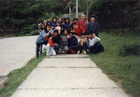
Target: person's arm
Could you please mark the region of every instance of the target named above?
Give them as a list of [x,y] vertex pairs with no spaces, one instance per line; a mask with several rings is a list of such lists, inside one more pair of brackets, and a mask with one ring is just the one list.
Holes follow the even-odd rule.
[[99,33],[100,28],[99,27],[99,23],[97,21],[97,25],[96,28],[97,26],[96,33]]
[[88,34],[90,33],[89,30],[89,23],[87,26],[87,30],[86,30]]
[[101,39],[99,37],[95,37],[97,42],[99,42]]
[[85,33],[85,28],[84,30],[82,26],[80,26],[81,31],[84,33]]
[[56,45],[56,43],[53,43],[52,38],[53,37],[49,38],[49,43],[51,48],[52,47]]

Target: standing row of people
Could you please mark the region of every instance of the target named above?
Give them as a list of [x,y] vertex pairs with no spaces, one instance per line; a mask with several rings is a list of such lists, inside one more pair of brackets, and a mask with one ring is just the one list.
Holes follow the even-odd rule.
[[42,45],[45,44],[46,46],[46,54],[47,56],[51,55],[62,54],[62,53],[69,54],[79,54],[81,53],[86,54],[88,48],[90,52],[95,54],[104,50],[104,48],[101,44],[100,42],[100,38],[98,37],[99,29],[99,25],[94,14],[90,18],[90,20],[92,21],[88,22],[87,18],[84,14],[82,15],[81,16],[81,20],[78,20],[78,18],[74,18],[72,23],[67,15],[66,18],[65,16],[64,23],[62,18],[57,19],[56,17],[53,17],[51,22],[49,21],[44,21],[44,22],[39,24],[38,26],[40,35],[38,37],[36,41],[36,58],[40,57],[39,56],[39,52],[42,53]]

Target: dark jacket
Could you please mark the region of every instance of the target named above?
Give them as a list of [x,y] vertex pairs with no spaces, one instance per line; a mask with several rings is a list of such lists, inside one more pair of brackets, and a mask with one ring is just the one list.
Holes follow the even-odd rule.
[[60,35],[60,46],[68,46],[68,39],[67,35]]
[[91,33],[90,32],[97,34],[99,33],[99,25],[97,21],[93,22],[95,23],[90,22],[87,26],[87,33]]
[[69,34],[71,25],[70,20],[71,19],[67,16],[66,15],[65,20],[68,19],[69,19],[69,23],[66,23],[66,22],[62,25],[62,29],[67,29],[67,33]]
[[68,45],[69,47],[73,46],[77,46],[78,44],[78,42],[75,36],[72,36],[72,37],[68,39]]

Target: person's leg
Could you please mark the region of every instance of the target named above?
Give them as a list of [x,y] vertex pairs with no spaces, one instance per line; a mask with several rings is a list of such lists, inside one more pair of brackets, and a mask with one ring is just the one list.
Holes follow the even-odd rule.
[[78,51],[77,47],[75,46],[71,46],[71,49],[77,51]]
[[40,43],[36,43],[36,60],[39,56],[39,51]]
[[93,53],[96,54],[97,53],[99,48],[101,44],[98,42],[97,44],[96,42],[96,46],[95,49]]
[[88,47],[88,46],[86,42],[84,42],[83,44],[83,48],[86,52]]
[[46,55],[49,55],[50,53],[50,44],[47,44],[46,49]]
[[67,51],[69,50],[68,46],[64,46],[64,51],[68,52]]
[[93,53],[93,46],[89,46],[88,48],[91,53]]
[[78,46],[78,54],[82,52],[83,48],[83,46],[79,45]]
[[60,46],[58,52],[60,55],[62,52],[62,46]]
[[39,48],[40,54],[41,56],[42,52],[42,45],[44,44],[41,44]]
[[50,47],[50,55],[54,55],[52,56],[56,55],[56,53],[53,47]]
[[104,47],[100,44],[100,45],[97,52],[100,53],[98,52],[103,52],[104,51]]

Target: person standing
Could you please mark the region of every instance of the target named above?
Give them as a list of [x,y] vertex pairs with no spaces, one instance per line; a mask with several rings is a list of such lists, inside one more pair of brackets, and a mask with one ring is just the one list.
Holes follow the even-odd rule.
[[0,30],[1,36],[2,37],[4,37],[4,33],[3,29]]
[[85,31],[86,34],[87,24],[88,26],[88,20],[86,15],[84,14],[81,15],[81,20],[78,21],[78,25],[82,27]]

